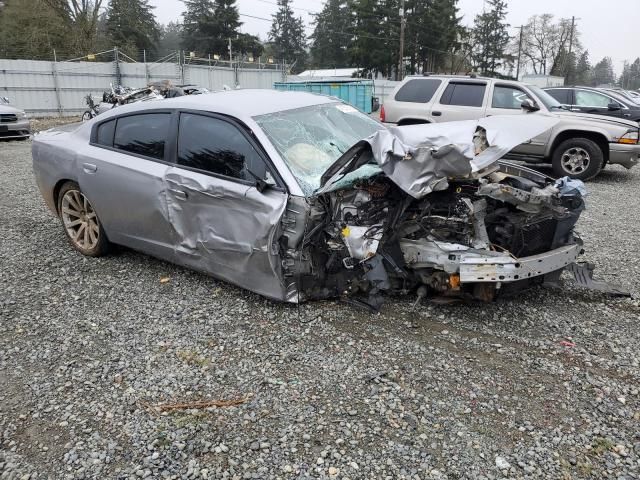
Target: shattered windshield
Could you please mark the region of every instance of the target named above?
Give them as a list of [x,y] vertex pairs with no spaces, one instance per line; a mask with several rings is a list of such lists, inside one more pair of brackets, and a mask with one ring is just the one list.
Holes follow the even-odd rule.
[[330,103],[272,113],[253,118],[263,130],[288,166],[306,195],[310,195],[319,187],[322,174],[345,152],[356,143],[385,127],[353,107],[342,103]]

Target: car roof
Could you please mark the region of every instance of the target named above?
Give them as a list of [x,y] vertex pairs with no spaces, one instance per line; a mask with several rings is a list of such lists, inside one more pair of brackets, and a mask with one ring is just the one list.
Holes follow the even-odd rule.
[[428,79],[432,78],[439,79],[443,79],[462,80],[471,82],[476,81],[486,82],[487,81],[493,81],[505,84],[530,86],[530,84],[524,82],[513,80],[495,78],[482,76],[470,75],[458,75],[436,74],[425,74],[423,75],[409,75],[405,77],[405,81],[411,79]]
[[304,92],[279,91],[267,89],[240,89],[234,90],[213,92],[194,96],[182,96],[169,99],[165,99],[160,102],[138,102],[110,110],[115,115],[125,113],[162,108],[176,108],[209,111],[244,119],[270,113],[316,105],[337,102],[336,98]]

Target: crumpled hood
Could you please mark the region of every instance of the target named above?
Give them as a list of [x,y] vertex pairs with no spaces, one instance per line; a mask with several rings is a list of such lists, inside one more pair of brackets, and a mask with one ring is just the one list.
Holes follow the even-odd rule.
[[[329,167],[321,179],[321,187],[316,193],[320,194],[330,189],[333,184],[349,173],[368,163],[377,163],[384,173],[405,192],[415,198],[420,198],[433,191],[445,189],[448,185],[447,178],[468,178],[489,173],[497,168],[497,161],[518,145],[530,140],[555,126],[559,120],[551,116],[541,115],[525,116],[494,116],[471,121],[452,122],[436,124],[423,124],[397,127],[381,130],[354,145]],[[487,148],[475,156],[474,135],[481,126],[486,132]]]

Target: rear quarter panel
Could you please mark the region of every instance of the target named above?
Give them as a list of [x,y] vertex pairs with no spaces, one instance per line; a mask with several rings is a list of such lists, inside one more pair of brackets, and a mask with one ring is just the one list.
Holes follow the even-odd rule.
[[55,187],[61,180],[72,180],[77,182],[77,153],[88,140],[82,138],[78,129],[65,128],[67,129],[52,129],[35,135],[32,146],[33,169],[37,185],[48,207],[53,213],[57,214],[56,200],[54,196]]

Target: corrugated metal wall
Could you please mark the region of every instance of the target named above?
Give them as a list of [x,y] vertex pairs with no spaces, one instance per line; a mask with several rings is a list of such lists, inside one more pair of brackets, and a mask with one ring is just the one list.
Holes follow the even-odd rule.
[[[13,105],[25,110],[31,117],[80,115],[86,109],[85,96],[91,93],[96,101],[101,100],[103,91],[109,89],[111,83],[118,84],[116,62],[59,62],[24,60],[8,60],[0,59],[0,96],[7,96]],[[118,66],[121,85],[138,88],[155,81],[170,80],[175,84],[190,83],[206,87],[212,90],[220,90],[226,86],[233,88],[237,84],[243,88],[273,88],[273,82],[287,80],[281,70],[265,69],[248,69],[201,65],[180,65],[176,63],[127,63],[120,62]]]

